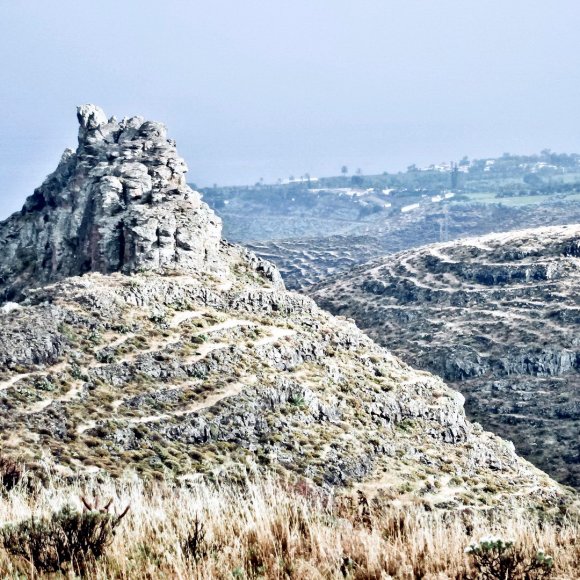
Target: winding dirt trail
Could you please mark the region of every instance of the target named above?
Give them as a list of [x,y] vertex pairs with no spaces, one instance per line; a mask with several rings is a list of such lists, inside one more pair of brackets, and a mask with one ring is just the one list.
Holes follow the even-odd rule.
[[257,378],[255,375],[250,375],[245,380],[230,384],[224,389],[211,394],[202,400],[193,404],[182,410],[156,415],[129,419],[129,423],[139,424],[155,422],[175,417],[179,417],[194,413],[204,409],[212,407],[224,399],[240,394],[244,388],[256,382]]

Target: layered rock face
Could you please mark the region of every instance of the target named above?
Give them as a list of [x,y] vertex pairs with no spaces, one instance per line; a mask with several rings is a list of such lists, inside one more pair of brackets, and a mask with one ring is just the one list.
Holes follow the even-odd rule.
[[185,182],[186,165],[178,155],[173,141],[168,139],[164,125],[137,117],[122,120],[108,119],[101,109],[92,105],[85,105],[78,108],[79,142],[76,152],[66,150],[58,167],[27,201],[22,211],[0,224],[0,298],[14,299],[23,288],[89,272],[128,272],[196,269],[214,271],[224,270],[219,255],[221,231],[220,220],[200,201],[200,195],[189,187]]
[[[431,375],[411,369],[346,321],[322,312],[311,299],[285,291],[274,268],[246,251],[219,240],[219,222],[183,182],[183,165],[176,161],[174,145],[166,140],[161,126],[140,120],[108,121],[95,107],[80,108],[80,145],[16,215],[0,226],[4,295],[17,294],[21,300],[0,305],[0,453],[33,463],[42,461],[67,474],[104,470],[119,476],[129,469],[145,476],[212,477],[263,470],[302,475],[320,484],[357,484],[398,497],[445,507],[505,505],[557,506],[571,498],[557,483],[516,455],[512,446],[465,419],[462,396]],[[29,248],[29,261],[25,266],[15,258]]]
[[512,440],[522,454],[563,482],[580,487],[580,305],[578,293],[580,278],[580,225],[533,229],[462,240],[399,253],[358,268],[342,279],[337,278],[314,288],[313,295],[319,304],[333,312],[353,317],[368,334],[413,364],[440,375],[465,394],[468,414],[496,433]]

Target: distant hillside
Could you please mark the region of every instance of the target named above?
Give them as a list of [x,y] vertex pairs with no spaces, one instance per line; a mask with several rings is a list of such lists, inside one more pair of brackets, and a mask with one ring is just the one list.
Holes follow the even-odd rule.
[[[225,219],[224,233],[232,241],[252,241],[350,233],[361,233],[365,223],[378,213],[389,219],[403,209],[416,203],[434,210],[445,204],[467,203],[500,203],[509,207],[556,200],[580,201],[580,154],[558,154],[545,150],[540,155],[520,156],[505,154],[501,157],[478,160],[463,159],[457,162],[441,163],[422,168],[412,165],[405,172],[370,175],[358,174],[319,178],[309,176],[293,177],[275,184],[257,183],[253,186],[214,187],[200,189],[207,204]],[[272,223],[271,216],[279,216],[280,220]]]
[[580,303],[578,292],[580,277],[580,225],[520,231],[428,246],[381,258],[312,288],[311,293],[318,304],[334,313],[351,317],[372,337],[406,360],[441,376],[466,396],[466,408],[470,417],[515,443],[519,452],[559,480],[580,488]]
[[440,164],[420,169],[412,165],[406,172],[367,176],[359,174],[324,178],[302,177],[272,185],[258,183],[253,186],[202,189],[204,199],[223,219],[225,238],[244,243],[261,256],[273,261],[280,269],[289,288],[299,289],[321,280],[326,276],[382,255],[430,243],[474,235],[545,225],[559,225],[580,221],[580,155],[556,154],[546,151],[536,156],[519,156],[505,155],[499,158]]
[[288,288],[307,292],[309,286],[325,280],[329,276],[341,273],[347,275],[350,268],[378,257],[427,244],[438,242],[442,239],[456,239],[493,232],[505,232],[517,229],[547,225],[571,224],[580,222],[580,202],[556,202],[512,207],[496,204],[452,204],[444,211],[421,207],[410,212],[397,214],[388,219],[377,219],[366,224],[364,233],[320,235],[298,239],[246,242],[246,246],[260,256],[276,264],[280,271]]

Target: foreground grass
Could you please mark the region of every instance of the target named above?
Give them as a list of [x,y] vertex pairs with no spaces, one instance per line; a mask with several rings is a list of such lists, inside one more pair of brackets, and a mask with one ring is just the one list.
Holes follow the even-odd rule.
[[[119,481],[93,479],[80,484],[54,480],[36,490],[17,487],[0,495],[0,525],[53,514],[67,504],[83,511],[82,497],[91,504],[97,498],[113,500],[111,509],[119,513],[129,504],[130,509],[117,528],[105,555],[85,568],[85,574],[92,578],[285,578],[306,579],[329,578],[384,579],[389,577],[407,579],[477,578],[477,572],[465,548],[485,535],[492,534],[512,540],[520,553],[529,556],[542,549],[553,557],[554,564],[549,576],[555,578],[578,578],[580,574],[580,525],[565,517],[558,523],[550,523],[515,513],[502,517],[468,510],[451,512],[430,509],[419,503],[405,506],[390,502],[369,501],[364,495],[339,496],[321,492],[305,483],[289,483],[275,479],[264,478],[237,484],[194,482],[177,486],[167,483],[145,484],[138,479]],[[41,577],[24,558],[15,557],[0,547],[0,578]],[[63,567],[63,577],[73,577],[73,572]],[[533,579],[538,576],[509,576]]]

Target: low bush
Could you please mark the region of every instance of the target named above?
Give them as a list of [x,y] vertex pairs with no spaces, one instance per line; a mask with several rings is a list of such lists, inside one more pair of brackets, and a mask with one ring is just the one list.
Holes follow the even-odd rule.
[[476,579],[481,580],[539,580],[551,577],[554,564],[553,558],[540,550],[533,555],[529,555],[520,547],[516,546],[514,542],[495,537],[486,537],[477,542],[472,544],[465,550],[471,560],[472,567],[476,570]]
[[51,515],[38,518],[33,517],[15,524],[6,525],[0,531],[0,540],[4,549],[14,556],[20,557],[31,563],[38,572],[52,572],[63,571],[70,565],[75,573],[84,573],[91,562],[100,558],[112,541],[116,528],[129,509],[128,507],[120,514],[111,513],[109,509],[111,502],[102,509],[96,508],[84,500],[87,510],[78,511],[68,505]]
[[199,516],[196,515],[181,545],[182,551],[188,561],[196,565],[203,558],[207,555],[208,545],[206,538],[206,532],[204,523],[200,520]]
[[13,459],[5,457],[0,457],[0,488],[9,491],[18,485],[24,478],[24,471],[22,466]]

